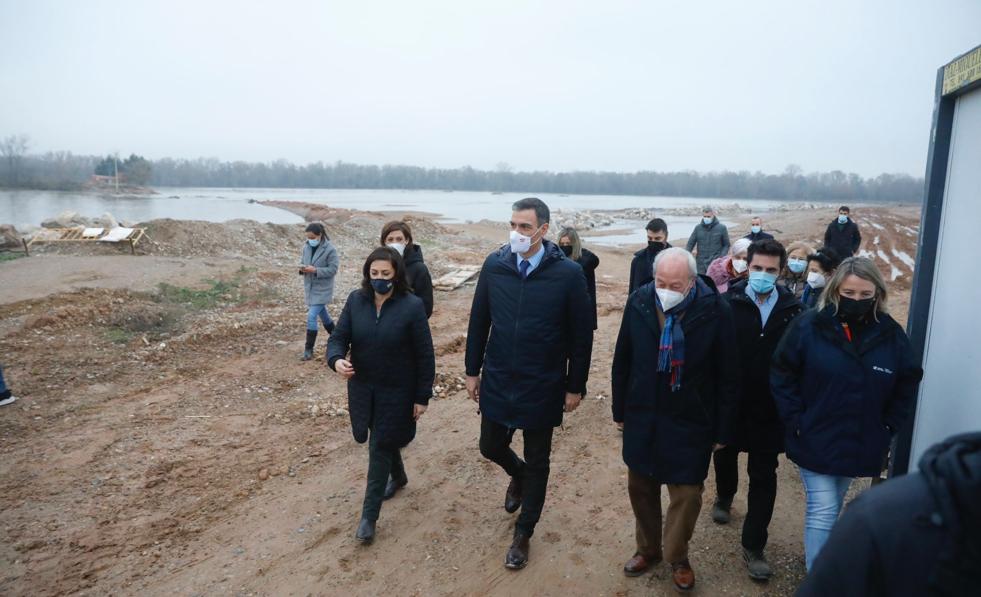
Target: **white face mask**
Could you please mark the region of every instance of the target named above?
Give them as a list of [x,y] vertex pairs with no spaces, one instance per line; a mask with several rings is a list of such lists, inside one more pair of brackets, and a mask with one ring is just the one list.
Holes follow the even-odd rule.
[[686,294],[668,289],[656,288],[656,292],[661,304],[663,311],[666,312],[681,303],[685,299]]
[[825,287],[826,281],[825,276],[819,273],[812,271],[808,273],[807,282],[811,287],[816,289]]
[[731,263],[735,272],[740,274],[746,271],[748,267],[747,261],[742,259],[733,259]]
[[399,254],[404,256],[404,251],[407,245],[403,243],[390,243],[386,246],[397,251]]
[[526,236],[513,229],[510,233],[510,247],[513,254],[523,254],[528,252],[532,244],[532,237],[542,228],[540,227],[530,236]]

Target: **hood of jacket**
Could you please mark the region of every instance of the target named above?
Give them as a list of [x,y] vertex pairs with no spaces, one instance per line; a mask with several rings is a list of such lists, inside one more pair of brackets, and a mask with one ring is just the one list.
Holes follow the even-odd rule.
[[405,265],[408,266],[417,263],[424,263],[423,252],[421,246],[417,244],[412,244],[411,247],[407,247],[403,256]]
[[939,513],[940,523],[947,528],[953,539],[939,556],[940,565],[931,580],[938,586],[958,587],[964,579],[981,577],[981,536],[976,532],[981,526],[981,431],[954,436],[928,449],[920,459],[919,468],[935,501],[938,511],[930,516],[934,520]]

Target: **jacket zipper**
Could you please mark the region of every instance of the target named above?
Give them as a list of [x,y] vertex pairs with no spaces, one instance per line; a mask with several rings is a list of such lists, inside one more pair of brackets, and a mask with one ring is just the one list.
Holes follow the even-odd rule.
[[[523,295],[525,287],[526,278],[521,279],[518,301],[514,324],[514,330],[512,338],[512,360],[511,373],[513,377],[516,368],[516,364],[518,349],[517,337],[518,333],[520,317],[523,305]],[[512,392],[511,393],[511,401],[516,402],[515,384],[511,383]]]

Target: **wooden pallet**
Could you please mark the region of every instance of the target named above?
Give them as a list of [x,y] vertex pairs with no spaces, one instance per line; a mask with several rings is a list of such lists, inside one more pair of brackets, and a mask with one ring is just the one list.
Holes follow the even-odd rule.
[[463,285],[479,274],[480,270],[480,266],[459,266],[459,268],[448,273],[433,281],[433,286],[435,290],[450,291],[455,290]]
[[78,227],[74,228],[54,228],[41,230],[29,239],[21,238],[26,255],[30,255],[30,247],[37,243],[80,243],[103,242],[125,242],[130,244],[131,254],[135,255],[135,247],[144,237],[148,238],[145,228],[133,228],[130,233],[119,239],[109,239],[109,232],[103,231],[99,236],[84,236],[85,227]]

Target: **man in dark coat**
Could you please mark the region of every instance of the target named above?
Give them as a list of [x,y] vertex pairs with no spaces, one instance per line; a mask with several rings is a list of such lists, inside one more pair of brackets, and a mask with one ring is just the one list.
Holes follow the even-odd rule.
[[786,328],[803,309],[798,299],[787,288],[774,284],[786,265],[787,255],[783,245],[772,239],[752,243],[747,252],[749,279],[731,285],[726,295],[732,309],[736,335],[736,345],[741,376],[739,390],[740,397],[738,439],[736,443],[714,453],[717,493],[712,515],[714,521],[723,525],[729,521],[732,502],[738,486],[738,452],[748,452],[748,508],[742,530],[741,544],[750,575],[754,580],[767,580],[772,573],[763,553],[768,537],[767,528],[771,519],[776,498],[778,455],[784,448],[784,429],[770,391],[769,381],[772,356]]
[[918,471],[880,484],[863,493],[848,506],[797,593],[798,597],[834,596],[839,597],[888,597],[898,595],[975,595],[981,584],[981,431],[952,437],[930,448],[921,458]]
[[728,254],[730,247],[730,241],[727,227],[719,221],[712,207],[706,206],[703,210],[702,222],[695,227],[688,240],[686,248],[689,252],[696,251],[697,255],[696,260],[699,274],[705,274],[709,265],[716,259]]
[[[563,254],[556,244],[543,240],[548,231],[550,215],[547,205],[535,197],[516,202],[512,207],[510,244],[487,256],[480,274],[472,304],[466,350],[467,390],[472,399],[479,402],[481,415],[480,454],[500,465],[511,478],[504,501],[507,512],[521,511],[504,565],[510,569],[522,569],[528,561],[529,540],[541,515],[547,485],[553,429],[562,422],[563,412],[575,411],[585,390],[589,369],[593,334],[590,312],[592,308],[582,268]],[[524,462],[509,447],[516,428],[524,432]]]
[[[624,567],[626,576],[640,576],[663,558],[672,565],[675,588],[684,591],[692,589],[696,580],[688,559],[688,546],[701,506],[701,498],[712,452],[735,440],[738,394],[738,372],[731,308],[707,278],[698,276],[694,256],[680,248],[662,250],[655,262],[655,281],[640,288],[627,299],[612,365],[612,419],[623,429],[623,458],[628,467],[628,491],[636,520],[637,551]],[[667,485],[671,502],[665,519],[662,548],[660,485]]]
[[647,246],[634,254],[630,267],[628,295],[653,280],[653,263],[658,253],[662,250],[671,246],[667,241],[668,237],[668,230],[666,222],[659,218],[654,218],[648,222],[645,229],[647,237]]
[[853,256],[858,252],[861,244],[861,233],[856,223],[850,219],[850,209],[846,206],[840,206],[837,219],[831,222],[827,227],[824,239],[824,246],[833,249],[838,256],[842,259]]
[[773,235],[763,231],[762,218],[758,216],[751,219],[751,228],[749,233],[743,237],[753,242],[761,240],[772,240],[774,239]]

